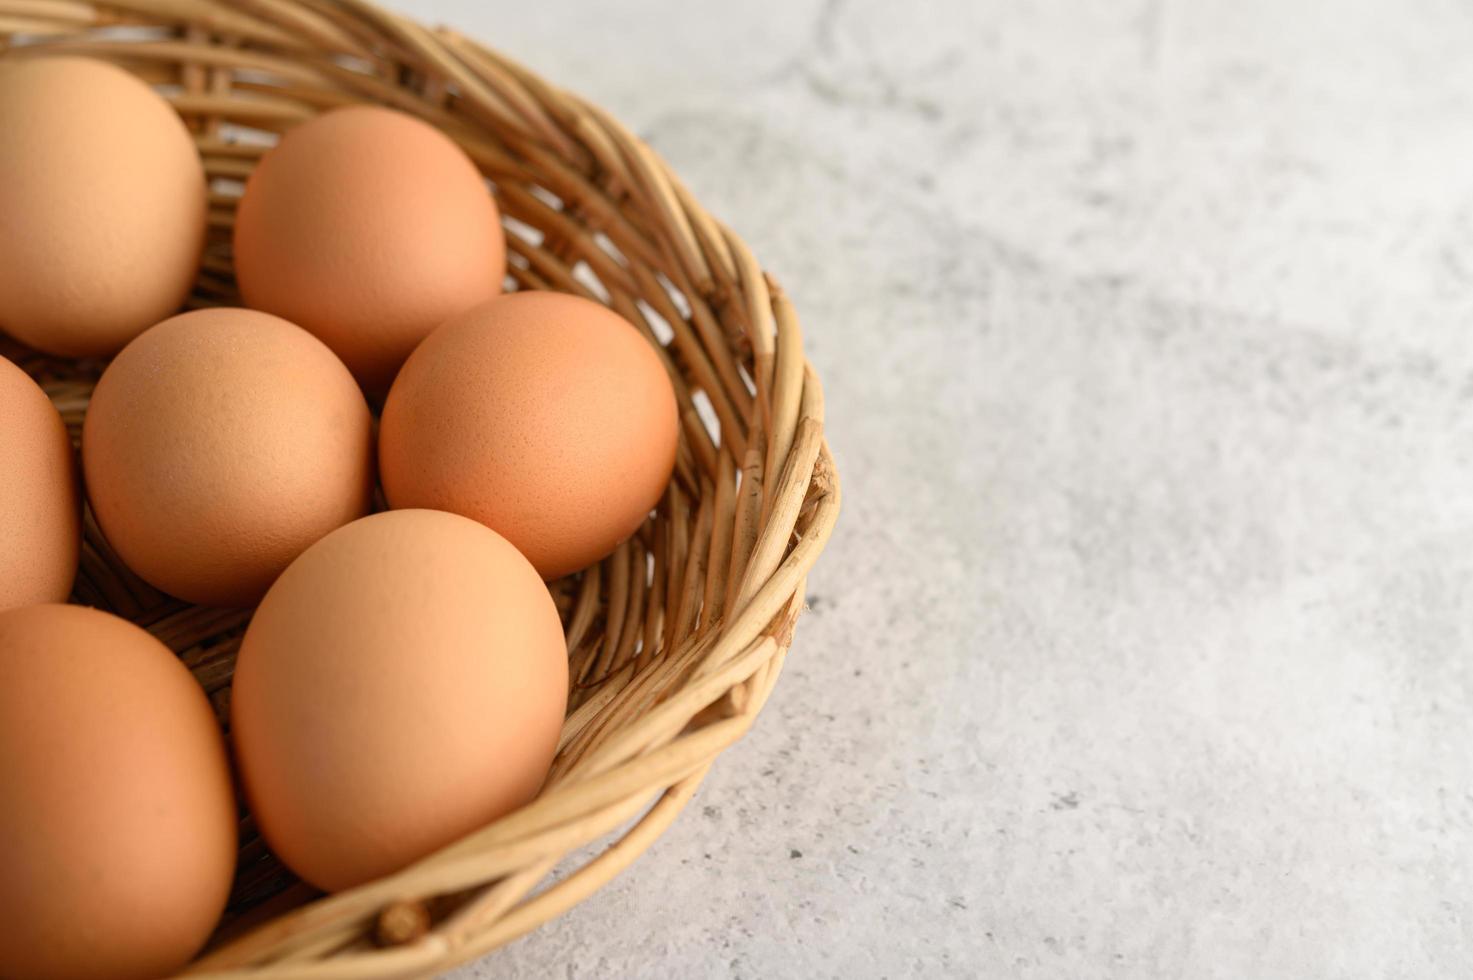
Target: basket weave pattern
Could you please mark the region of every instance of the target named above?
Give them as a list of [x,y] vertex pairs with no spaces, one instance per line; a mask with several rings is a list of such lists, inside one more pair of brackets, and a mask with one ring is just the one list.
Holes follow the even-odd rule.
[[[838,518],[839,482],[824,437],[822,387],[805,359],[795,310],[739,238],[709,215],[650,149],[605,112],[451,30],[433,30],[358,0],[133,0],[94,4],[64,0],[0,0],[0,59],[65,53],[107,58],[161,88],[193,131],[211,186],[209,242],[191,306],[238,304],[228,240],[241,185],[276,134],[325,109],[364,101],[391,106],[433,122],[462,146],[492,184],[507,225],[509,273],[520,289],[555,289],[604,302],[654,339],[675,383],[683,423],[676,473],[654,517],[602,563],[551,585],[566,627],[573,688],[558,757],[536,801],[391,877],[331,897],[314,896],[279,866],[243,817],[240,871],[226,923],[191,973],[232,976],[358,978],[426,975],[477,957],[569,909],[630,864],[676,818],[717,756],[748,730],[778,678],[803,603],[805,580]],[[75,600],[115,612],[147,628],[184,658],[226,722],[234,655],[250,611],[197,608],[162,595],[132,576],[109,551],[89,513]],[[102,362],[55,360],[0,339],[0,350],[43,383],[75,436]],[[569,854],[599,840],[612,841],[592,859],[548,879]]]

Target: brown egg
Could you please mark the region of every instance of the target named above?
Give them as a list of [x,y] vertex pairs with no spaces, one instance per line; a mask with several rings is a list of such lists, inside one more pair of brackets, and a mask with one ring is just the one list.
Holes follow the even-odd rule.
[[232,724],[243,783],[263,835],[274,852],[299,876],[325,890],[343,889],[396,871],[531,799],[544,780],[555,751],[566,706],[567,667],[563,633],[554,603],[536,572],[507,541],[473,521],[443,512],[410,510],[372,515],[329,534],[296,560],[269,591],[248,628],[238,659],[232,698]]
[[192,137],[169,104],[141,81],[121,69],[99,61],[68,57],[23,59],[0,65],[0,250],[0,329],[34,348],[65,356],[108,355],[181,306],[196,276],[205,235],[207,187]]
[[380,435],[380,467],[385,492],[391,507],[431,507],[472,517],[502,534],[522,551],[546,579],[560,576],[600,560],[637,529],[665,490],[673,468],[678,437],[676,401],[668,374],[650,343],[622,318],[593,302],[561,293],[516,293],[472,309],[444,324],[415,351],[396,381],[385,404]]
[[505,270],[504,242],[496,204],[473,163],[455,143],[431,125],[403,113],[378,107],[360,106],[331,111],[293,129],[260,162],[248,183],[237,214],[234,237],[236,275],[246,304],[297,322],[332,348],[370,392],[382,394],[413,347],[448,317],[499,293]]
[[160,642],[141,629],[110,614],[78,606],[40,605],[0,612],[0,920],[0,974],[8,978],[151,978],[171,973],[191,958],[210,934],[226,903],[235,863],[237,812],[223,741],[208,700],[187,669]]
[[325,533],[369,512],[373,469],[371,418],[363,396],[344,366],[320,341],[288,322],[258,311],[215,308],[183,314],[157,325],[131,343],[106,369],[96,388],[84,422],[82,456],[88,494],[100,529],[130,569],[159,589],[194,603],[236,606],[253,604],[288,563]]
[[72,445],[61,418],[44,392],[17,366],[0,356],[0,611],[22,605],[64,601],[71,591],[78,567],[80,540],[80,507]]

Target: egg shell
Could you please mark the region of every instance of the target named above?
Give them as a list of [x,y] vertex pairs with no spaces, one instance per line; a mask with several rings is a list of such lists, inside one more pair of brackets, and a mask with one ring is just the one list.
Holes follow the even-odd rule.
[[280,318],[248,309],[209,309],[183,314],[158,324],[135,340],[108,366],[95,390],[83,424],[83,468],[93,512],[109,544],[135,573],[159,589],[194,603],[228,606],[252,605],[290,562],[325,533],[369,512],[373,477],[372,420],[363,395],[344,366],[318,339]]
[[249,179],[235,219],[234,246],[237,279],[246,304],[295,321],[327,343],[371,392],[381,395],[413,348],[447,317],[499,293],[505,270],[505,246],[496,204],[475,165],[453,141],[429,124],[403,113],[371,105],[332,110],[292,129],[260,162]]
[[674,467],[679,431],[676,401],[670,378],[653,347],[632,325],[605,307],[582,298],[547,291],[509,294],[450,319],[418,348],[402,370],[384,406],[379,441],[381,475],[387,499],[392,507],[427,507],[459,513],[486,524],[516,545],[547,579],[567,574],[603,558],[639,527],[664,492]]
[[202,946],[226,905],[235,864],[238,816],[223,739],[205,694],[173,653],[142,629],[109,614],[77,606],[40,605],[0,612],[0,919],[0,975],[11,979],[153,978],[174,972]]
[[64,356],[108,355],[181,306],[196,276],[206,231],[206,187],[202,167],[192,139],[180,118],[163,98],[128,72],[100,61],[71,57],[29,57],[0,65],[0,237],[0,330],[37,349]]
[[557,746],[567,698],[567,661],[561,624],[551,596],[529,563],[503,538],[469,519],[434,511],[408,510],[372,515],[327,535],[292,564],[264,598],[244,637],[233,682],[232,725],[242,779],[262,834],[274,852],[299,876],[328,891],[343,889],[395,871],[533,798],[545,777]]
[[22,369],[0,356],[0,611],[18,606],[65,600],[72,589],[79,562],[81,511],[72,444],[61,417],[44,392]]

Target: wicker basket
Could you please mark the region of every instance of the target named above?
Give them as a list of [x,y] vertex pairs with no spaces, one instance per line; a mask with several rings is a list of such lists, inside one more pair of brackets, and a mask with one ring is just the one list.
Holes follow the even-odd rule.
[[[676,474],[655,516],[607,560],[551,586],[565,620],[574,685],[558,758],[536,801],[392,877],[326,898],[301,886],[269,855],[244,815],[238,878],[226,921],[191,972],[212,975],[339,978],[420,976],[478,957],[570,908],[630,864],[675,819],[718,754],[746,733],[773,688],[803,605],[805,577],[829,537],[839,510],[839,483],[824,439],[822,388],[804,357],[795,311],[739,238],[711,217],[646,145],[602,111],[453,31],[430,29],[357,0],[130,0],[94,5],[73,0],[0,0],[0,58],[67,53],[111,59],[162,89],[194,132],[211,184],[210,241],[191,305],[235,304],[229,237],[241,184],[275,134],[322,110],[354,102],[381,102],[427,119],[458,141],[493,184],[507,225],[510,274],[519,288],[566,290],[605,302],[657,341],[676,385],[684,422]],[[75,601],[110,609],[146,627],[174,649],[192,669],[225,720],[234,655],[249,612],[190,607],[146,587],[110,554],[89,513]],[[43,383],[76,436],[100,362],[56,361],[0,339],[0,349]],[[548,879],[570,853],[605,840],[597,856]]]

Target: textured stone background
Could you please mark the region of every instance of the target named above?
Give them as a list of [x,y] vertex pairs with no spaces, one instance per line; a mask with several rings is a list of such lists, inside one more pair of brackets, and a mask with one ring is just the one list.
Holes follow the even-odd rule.
[[567,916],[458,977],[1424,977],[1473,975],[1473,117],[1473,5],[1435,0],[1174,2],[791,0],[720,4],[641,0],[594,3],[400,2],[425,20],[452,22],[607,106],[649,139],[791,290],[829,394],[832,442],[845,483],[846,507],[780,687],[755,732],[722,760],[685,816],[628,874]]

